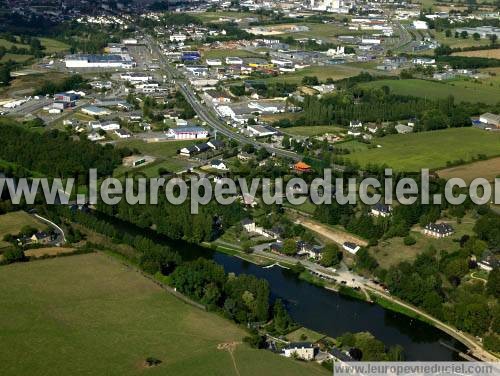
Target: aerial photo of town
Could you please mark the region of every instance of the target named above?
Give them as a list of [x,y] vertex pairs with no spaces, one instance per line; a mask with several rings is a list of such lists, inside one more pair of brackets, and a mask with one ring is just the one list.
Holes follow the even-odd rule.
[[500,0],[0,0],[0,376],[160,375],[179,376],[410,375],[500,375]]

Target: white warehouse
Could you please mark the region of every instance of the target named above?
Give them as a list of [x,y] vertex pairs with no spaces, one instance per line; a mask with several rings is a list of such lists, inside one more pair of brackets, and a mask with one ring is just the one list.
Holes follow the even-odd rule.
[[74,55],[67,55],[65,58],[65,63],[67,68],[130,68],[136,66],[129,54],[118,54],[98,55],[76,54]]

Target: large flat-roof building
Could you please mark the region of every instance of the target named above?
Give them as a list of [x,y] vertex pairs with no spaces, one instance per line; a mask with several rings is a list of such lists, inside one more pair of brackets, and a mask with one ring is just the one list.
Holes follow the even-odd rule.
[[65,63],[67,68],[132,68],[135,64],[129,54],[112,54],[102,55],[80,54],[76,54],[74,55],[67,55],[65,58]]

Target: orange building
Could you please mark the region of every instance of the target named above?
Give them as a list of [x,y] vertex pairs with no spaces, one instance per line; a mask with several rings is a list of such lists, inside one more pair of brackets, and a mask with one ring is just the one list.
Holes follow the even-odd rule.
[[310,166],[305,163],[301,161],[295,164],[293,168],[294,168],[295,171],[300,172],[310,172],[311,170],[311,166]]

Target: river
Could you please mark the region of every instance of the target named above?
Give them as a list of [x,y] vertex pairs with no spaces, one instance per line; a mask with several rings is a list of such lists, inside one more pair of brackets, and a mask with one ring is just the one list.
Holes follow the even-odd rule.
[[[301,325],[329,336],[336,337],[346,332],[368,331],[387,345],[402,345],[405,351],[406,360],[417,361],[444,361],[461,360],[457,353],[442,345],[443,342],[461,351],[466,350],[466,346],[447,334],[429,324],[383,308],[378,305],[369,303],[341,295],[301,280],[292,271],[276,267],[266,269],[236,257],[182,241],[172,240],[153,231],[143,229],[117,219],[113,218],[115,225],[130,233],[149,237],[178,251],[184,260],[190,260],[199,257],[209,258],[223,266],[226,272],[250,274],[267,280],[270,286],[272,298],[282,298],[292,318]],[[111,217],[105,217],[109,221]]]

